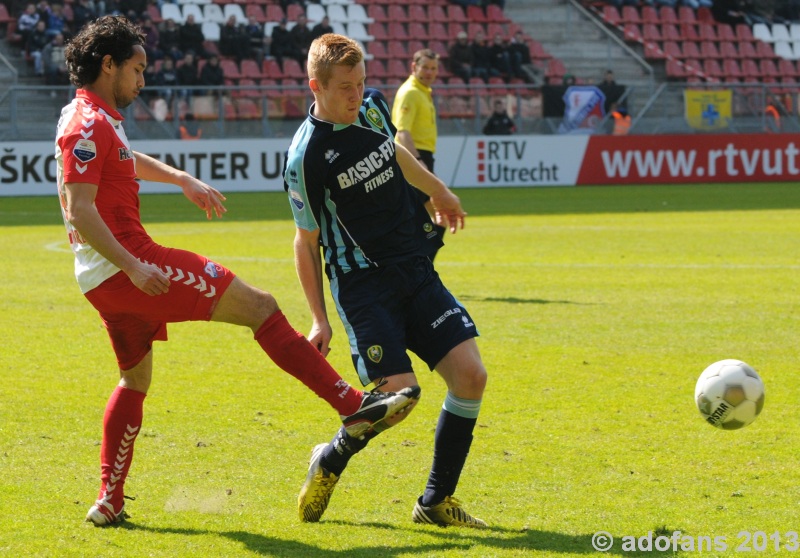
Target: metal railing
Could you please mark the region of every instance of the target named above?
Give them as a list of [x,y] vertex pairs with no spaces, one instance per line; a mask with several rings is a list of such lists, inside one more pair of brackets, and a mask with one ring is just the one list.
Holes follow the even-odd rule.
[[[125,117],[127,135],[133,139],[174,139],[179,137],[180,126],[185,124],[187,114],[192,113],[205,138],[291,137],[306,114],[313,100],[306,86],[250,86],[232,87],[159,88],[150,86],[132,105],[121,111]],[[784,132],[800,132],[798,117],[800,86],[785,84],[710,84],[664,83],[640,106],[627,102],[632,118],[630,134],[698,133],[685,119],[684,90],[698,88],[711,91],[723,89],[732,91],[731,119],[727,127],[717,132],[759,133],[769,129],[771,121],[765,114],[766,104],[771,103],[779,108],[781,128]],[[562,117],[543,115],[542,89],[526,85],[462,85],[437,85],[434,90],[439,119],[438,126],[440,135],[479,135],[491,111],[492,101],[497,98],[505,99],[519,134],[558,134]],[[5,93],[0,94],[0,142],[52,140],[60,109],[74,96],[75,88],[68,86],[33,86],[11,85]],[[593,129],[581,128],[580,133],[609,133],[611,115],[606,115]],[[398,86],[381,87],[390,104]],[[624,99],[632,99],[633,88],[627,88]]]

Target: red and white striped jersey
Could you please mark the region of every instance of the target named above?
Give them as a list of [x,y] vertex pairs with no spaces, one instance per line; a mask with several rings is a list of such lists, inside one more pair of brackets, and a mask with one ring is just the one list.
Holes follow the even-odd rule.
[[123,117],[115,110],[110,108],[96,95],[80,88],[73,101],[62,109],[58,124],[55,145],[55,156],[57,163],[57,183],[62,212],[71,247],[75,255],[75,274],[82,292],[86,293],[120,270],[93,249],[69,222],[67,217],[65,183],[86,183],[98,186],[95,205],[101,217],[119,242],[135,256],[153,242],[141,224],[139,209],[139,185],[136,179],[135,158],[122,126]]

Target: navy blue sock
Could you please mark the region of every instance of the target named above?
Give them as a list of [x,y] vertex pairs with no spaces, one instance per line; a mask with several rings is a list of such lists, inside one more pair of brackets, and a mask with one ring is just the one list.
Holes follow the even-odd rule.
[[321,466],[338,477],[342,474],[352,456],[365,448],[370,440],[379,434],[374,431],[368,432],[362,439],[358,439],[347,434],[343,425],[329,444],[323,451],[320,462]]
[[460,475],[466,461],[473,438],[472,433],[478,418],[468,418],[456,415],[442,408],[435,433],[434,452],[433,462],[424,494],[421,499],[422,505],[428,507],[439,503],[446,497],[454,494]]

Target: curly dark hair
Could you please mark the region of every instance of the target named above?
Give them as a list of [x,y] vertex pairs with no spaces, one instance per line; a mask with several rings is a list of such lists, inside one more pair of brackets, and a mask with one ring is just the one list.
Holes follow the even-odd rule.
[[120,65],[133,56],[133,48],[137,45],[144,45],[145,37],[141,30],[126,18],[122,16],[110,16],[104,16],[86,24],[74,38],[70,41],[65,50],[65,56],[71,83],[79,87],[93,83],[99,76],[103,57],[109,54],[115,64]]

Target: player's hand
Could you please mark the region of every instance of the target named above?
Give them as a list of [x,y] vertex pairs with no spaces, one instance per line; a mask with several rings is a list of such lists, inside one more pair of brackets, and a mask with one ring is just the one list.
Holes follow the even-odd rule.
[[166,274],[156,265],[140,262],[134,269],[127,271],[128,276],[135,286],[150,296],[154,296],[167,293],[169,289],[170,282]]
[[324,357],[327,357],[330,351],[329,345],[332,337],[332,329],[329,323],[325,323],[323,324],[315,322],[313,325],[308,337],[313,346],[317,348]]
[[202,210],[206,212],[207,219],[212,219],[212,211],[219,219],[227,211],[222,202],[226,200],[225,196],[216,189],[193,177],[189,176],[182,188],[185,196]]
[[442,192],[432,196],[430,200],[435,212],[435,219],[436,223],[447,228],[454,234],[459,228],[463,229],[465,222],[465,218],[467,214],[463,209],[459,198],[448,189],[444,189]]

